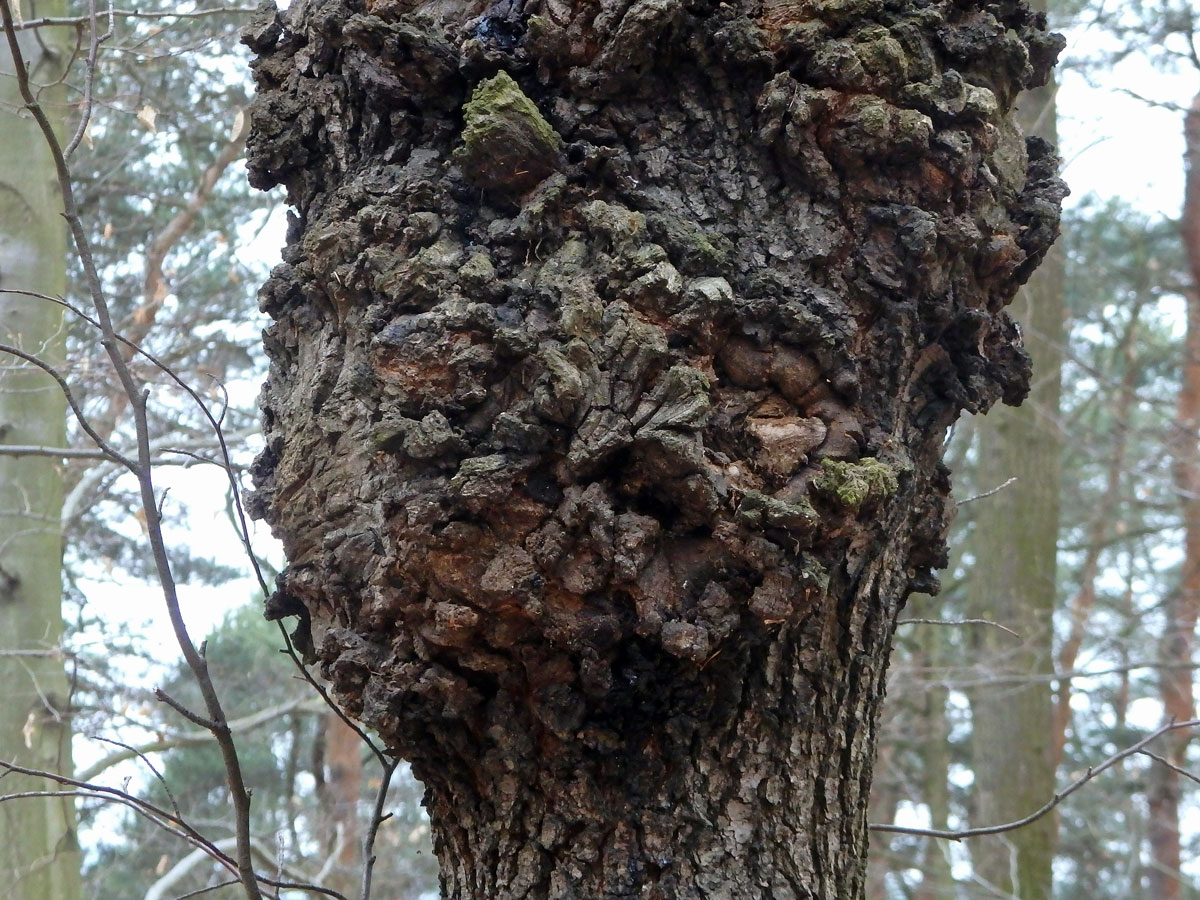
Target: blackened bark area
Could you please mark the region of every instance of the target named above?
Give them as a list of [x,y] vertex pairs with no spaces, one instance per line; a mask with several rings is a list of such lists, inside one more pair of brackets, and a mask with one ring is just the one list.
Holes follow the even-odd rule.
[[270,612],[296,615],[346,707],[378,730],[424,779],[447,898],[843,898],[862,892],[866,797],[893,618],[909,591],[933,589],[951,502],[940,442],[958,412],[1023,398],[1029,366],[1003,307],[1054,239],[1062,190],[1048,145],[1024,140],[1007,118],[1020,88],[1043,82],[1060,45],[1019,2],[710,2],[706,0],[535,0],[497,3],[298,0],[282,21],[266,8],[245,39],[258,54],[249,169],[257,186],[285,185],[296,212],[284,259],[262,291],[272,369],[263,396],[268,446],[257,464],[258,508],[284,541],[290,562]]

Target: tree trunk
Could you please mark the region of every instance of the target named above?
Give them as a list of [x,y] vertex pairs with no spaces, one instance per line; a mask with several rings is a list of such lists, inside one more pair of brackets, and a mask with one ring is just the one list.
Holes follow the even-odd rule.
[[[62,462],[49,457],[0,455],[0,681],[5,695],[0,707],[0,760],[71,775],[70,692],[61,656]],[[61,368],[63,353],[63,310],[52,302],[9,291],[33,291],[60,298],[65,293],[66,236],[54,166],[39,127],[23,110],[7,41],[0,37],[0,101],[3,137],[0,141],[0,343],[17,347]],[[0,803],[0,869],[5,896],[17,900],[72,900],[80,895],[79,864],[74,804],[66,798],[24,799]],[[4,445],[65,446],[66,404],[58,386],[38,369],[6,353],[0,356],[0,440]],[[59,80],[67,54],[59,33],[21,34],[22,53],[39,85]],[[0,782],[0,794],[50,790],[56,786],[40,779],[9,775]],[[61,110],[64,90],[56,88],[44,90],[42,100]],[[53,5],[38,10],[38,15],[62,15]]]
[[[1056,565],[1062,437],[1059,423],[1060,373],[1064,335],[1063,258],[1053,249],[1039,271],[1018,294],[1013,313],[1022,325],[1034,375],[1028,401],[1017,410],[1000,409],[979,425],[979,470],[1001,483],[1014,476],[1017,480],[997,494],[981,501],[973,532],[974,565],[970,572],[969,601],[971,615],[999,622],[1019,633],[1018,639],[996,628],[977,628],[977,663],[1000,675],[1045,675],[1053,672],[1053,618],[1056,601]],[[1016,820],[1039,808],[1056,790],[1052,692],[1049,680],[1037,679],[1021,686],[1007,681],[978,688],[971,693],[974,772],[973,805],[974,825],[990,825]],[[1023,829],[971,842],[974,870],[986,896],[1019,897],[1023,900],[1049,900],[1057,818],[1049,815]],[[1026,131],[1052,141],[1056,139],[1054,85],[1050,84],[1020,99],[1017,120]],[[1046,0],[1032,4],[1045,11]]]
[[[1101,576],[1101,555],[1106,547],[1113,524],[1114,510],[1118,510],[1125,480],[1130,428],[1130,416],[1142,371],[1138,358],[1138,340],[1141,312],[1148,298],[1146,293],[1140,291],[1129,309],[1130,321],[1115,351],[1121,376],[1112,408],[1112,432],[1106,448],[1108,455],[1104,490],[1086,526],[1086,548],[1078,578],[1079,586],[1068,607],[1069,631],[1057,654],[1059,673],[1070,672],[1076,667],[1079,653],[1086,637],[1098,594],[1098,583]],[[1060,679],[1054,703],[1053,761],[1056,768],[1062,762],[1071,718],[1072,679],[1065,676]],[[1128,673],[1121,676],[1127,692]]]
[[[1200,617],[1200,443],[1196,440],[1200,424],[1200,93],[1185,116],[1186,172],[1182,234],[1193,285],[1187,293],[1187,326],[1173,440],[1173,475],[1180,502],[1184,527],[1184,550],[1178,590],[1168,597],[1165,605],[1166,621],[1159,651],[1160,660],[1159,685],[1165,720],[1184,721],[1195,717],[1193,674],[1191,666],[1197,621]],[[1147,787],[1149,813],[1148,832],[1152,861],[1149,871],[1150,890],[1157,899],[1174,900],[1182,896],[1180,824],[1181,781],[1178,772],[1161,765],[1154,766]],[[1186,752],[1190,737],[1185,729],[1161,739],[1165,757],[1176,767],[1186,766]]]
[[[950,829],[951,737],[947,708],[949,689],[931,679],[925,687],[920,756],[922,760],[921,797],[929,808],[930,828],[944,830]],[[914,893],[913,900],[954,900],[956,888],[945,841],[928,838],[925,843],[921,883]],[[919,630],[917,636],[918,649],[914,654],[914,663],[919,670],[936,671],[945,667],[948,655],[947,636],[943,627],[930,627]]]
[[423,781],[446,898],[840,898],[861,896],[876,723],[895,615],[909,592],[933,588],[950,504],[941,440],[959,411],[1023,398],[1030,370],[1004,306],[1054,240],[1062,188],[1047,144],[1025,141],[1008,116],[1019,88],[1043,82],[1061,44],[1019,3],[713,3],[703,0],[468,4],[296,2],[281,22],[268,7],[245,35],[259,57],[248,168],[257,187],[285,184],[296,211],[282,263],[262,291],[272,369],[263,397],[268,446],[256,465],[257,506],[283,540],[290,560],[268,614],[301,616],[297,637],[321,662],[346,706],[406,756]]
[[362,837],[358,807],[364,781],[362,754],[364,747],[359,733],[348,726],[337,714],[330,710],[323,715],[318,740],[322,742],[321,754],[322,770],[317,791],[321,806],[322,823],[326,845],[324,852],[333,857],[332,866],[328,861],[324,864],[330,873],[323,886],[336,890],[347,896],[353,896],[358,886],[362,862],[361,843]]

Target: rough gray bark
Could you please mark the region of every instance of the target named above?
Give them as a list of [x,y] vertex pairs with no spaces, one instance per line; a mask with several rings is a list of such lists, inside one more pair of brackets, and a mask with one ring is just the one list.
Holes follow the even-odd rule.
[[895,614],[909,592],[934,588],[950,505],[941,438],[959,412],[1022,399],[1030,372],[1004,307],[1054,239],[1062,190],[1048,145],[1024,140],[1007,117],[1019,89],[1044,82],[1060,45],[1019,2],[718,2],[687,0],[372,3],[296,2],[282,20],[267,6],[245,37],[259,56],[248,166],[257,187],[284,184],[296,212],[284,259],[262,291],[272,369],[262,397],[268,444],[257,465],[258,509],[284,541],[290,561],[268,614],[301,616],[297,636],[322,663],[348,709],[379,731],[424,780],[446,898],[841,898],[861,895],[875,726]]

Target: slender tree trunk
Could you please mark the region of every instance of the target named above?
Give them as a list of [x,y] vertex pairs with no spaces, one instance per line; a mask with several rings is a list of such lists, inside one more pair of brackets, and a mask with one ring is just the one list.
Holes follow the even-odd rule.
[[323,885],[336,890],[348,896],[356,895],[362,858],[361,847],[362,835],[358,807],[363,788],[364,771],[362,757],[363,744],[357,732],[346,725],[339,716],[331,711],[323,716],[320,739],[323,743],[322,760],[326,771],[319,792],[328,853],[335,857],[330,876]]
[[[1019,410],[1000,409],[979,424],[979,469],[1001,482],[1014,475],[1017,480],[1003,491],[982,501],[975,520],[969,602],[973,615],[999,622],[1020,633],[1019,640],[994,627],[977,629],[979,662],[998,674],[1041,675],[1053,672],[1053,616],[1056,600],[1056,571],[1061,443],[1059,420],[1061,349],[1064,336],[1061,253],[1052,249],[1040,270],[1017,295],[1013,313],[1021,325],[1034,372],[1029,398]],[[1055,784],[1051,684],[1043,679],[1024,685],[1005,684],[978,688],[971,695],[974,768],[974,817],[979,825],[1012,821],[1034,811],[1053,795]],[[1021,830],[971,843],[975,874],[995,896],[1049,900],[1057,820],[1050,815]],[[1050,84],[1020,99],[1017,119],[1025,129],[1053,141],[1055,136],[1054,84]]]
[[[1079,586],[1068,607],[1069,632],[1057,655],[1059,672],[1068,672],[1075,668],[1096,601],[1101,557],[1114,520],[1113,511],[1118,508],[1126,469],[1130,414],[1140,373],[1137,356],[1137,341],[1144,296],[1140,294],[1130,310],[1130,322],[1117,348],[1117,355],[1122,372],[1112,411],[1113,431],[1109,444],[1104,491],[1094,510],[1086,531],[1087,549],[1080,569]],[[1065,677],[1060,680],[1054,707],[1053,762],[1056,768],[1061,763],[1071,719],[1072,681]]]
[[[39,769],[72,774],[70,694],[61,653],[62,463],[48,457],[0,457],[0,682],[5,694],[0,706],[0,759]],[[6,41],[0,41],[0,231],[0,341],[61,367],[63,351],[62,310],[55,303],[7,292],[34,291],[61,298],[65,292],[66,237],[54,168],[39,128],[22,110]],[[3,894],[14,900],[70,900],[80,895],[79,866],[74,804],[68,799],[55,799],[0,802],[0,875],[4,880]],[[66,404],[56,384],[39,370],[7,354],[0,354],[0,441],[6,445],[65,446]],[[21,37],[24,56],[39,83],[54,83],[67,57],[56,33]],[[11,775],[0,781],[0,794],[54,789],[53,783]],[[44,91],[42,100],[65,115],[61,88]],[[54,4],[37,13],[55,16]]]
[[[873,769],[875,774],[869,801],[869,815],[872,821],[883,822],[893,822],[901,796],[898,781],[886,775],[892,767],[895,745],[881,741]],[[896,868],[895,861],[887,841],[874,840],[871,844],[866,873],[865,896],[872,898],[886,898],[888,894],[888,877]],[[891,733],[890,724],[886,719],[881,724],[881,734]],[[880,772],[885,773],[883,778],[878,777]]]
[[248,152],[254,184],[285,183],[296,212],[284,260],[262,292],[272,370],[264,395],[267,448],[257,464],[258,506],[284,541],[290,561],[268,613],[301,616],[298,638],[321,660],[344,703],[408,758],[424,783],[445,898],[853,898],[863,894],[867,804],[877,721],[895,615],[910,591],[931,589],[944,558],[949,482],[940,458],[945,430],[961,411],[1023,398],[1029,366],[1003,308],[1054,240],[1062,188],[1048,144],[1026,141],[1007,117],[1020,87],[1043,82],[1060,45],[1020,3],[711,3],[705,0],[459,4],[296,2],[282,23],[265,12],[248,30],[259,88]]
[[[1166,623],[1160,647],[1160,691],[1165,718],[1182,721],[1195,717],[1193,677],[1191,668],[1197,620],[1200,615],[1200,444],[1196,441],[1200,422],[1200,94],[1185,117],[1186,174],[1183,216],[1183,237],[1193,285],[1187,296],[1187,318],[1181,386],[1177,404],[1173,453],[1173,470],[1184,522],[1184,552],[1179,588],[1166,602]],[[1154,766],[1148,786],[1149,816],[1148,833],[1152,859],[1149,875],[1151,894],[1163,900],[1176,900],[1182,896],[1180,817],[1181,782],[1179,774],[1166,766]],[[1165,757],[1176,766],[1185,766],[1189,735],[1182,731],[1164,738]]]
[[[924,692],[923,724],[921,751],[922,766],[921,795],[929,810],[931,828],[948,830],[950,807],[950,729],[947,715],[948,689],[941,684],[929,683]],[[921,868],[922,880],[913,895],[913,900],[952,900],[956,895],[955,882],[943,840],[927,839]],[[947,665],[946,636],[944,628],[930,627],[922,629],[918,637],[919,649],[914,661],[918,667],[935,671]]]

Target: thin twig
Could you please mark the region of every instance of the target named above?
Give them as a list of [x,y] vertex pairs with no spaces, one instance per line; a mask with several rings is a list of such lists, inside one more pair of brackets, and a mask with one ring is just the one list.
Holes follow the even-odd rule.
[[69,159],[84,137],[90,124],[94,98],[94,88],[99,46],[101,42],[101,36],[97,33],[96,0],[88,0],[87,26],[89,34],[89,42],[87,62],[84,71],[84,86],[80,120],[72,137],[63,152],[65,157]]
[[162,787],[169,801],[176,816],[182,820],[183,816],[177,801],[167,782],[159,770],[147,757],[143,752],[132,746],[114,739],[102,737],[98,737],[94,739],[120,747],[129,753],[129,758],[135,757],[140,758]]
[[155,698],[166,704],[192,723],[204,728],[215,734],[218,730],[228,729],[228,723],[206,719],[193,712],[181,703],[172,698],[158,687],[154,692]]
[[1161,755],[1143,749],[1139,751],[1141,755],[1144,755],[1157,762],[1178,774],[1196,783],[1200,784],[1200,777],[1173,763]]
[[30,77],[22,55],[9,0],[0,0],[0,9],[18,88],[26,107],[38,125],[54,163],[64,213],[100,328],[101,342],[133,410],[138,456],[134,472],[139,484],[146,533],[171,624],[182,653],[200,689],[221,753],[234,809],[235,832],[238,838],[237,869],[247,900],[263,900],[250,851],[250,794],[246,787],[237,750],[227,727],[225,714],[204,660],[196,650],[183,618],[162,530],[153,478],[148,418],[146,411],[147,395],[139,388],[121,352],[99,271],[76,204],[71,172],[52,123],[32,92]]
[[[236,872],[236,864],[226,855],[222,853],[206,838],[184,820],[178,818],[172,813],[142,798],[134,796],[126,791],[73,778],[49,771],[30,768],[0,760],[0,768],[6,774],[11,773],[46,779],[107,801],[118,802],[129,807],[163,828],[197,847],[205,847],[214,858],[222,861],[229,866],[231,872]],[[13,794],[0,795],[0,801],[18,797]]]
[[964,669],[941,667],[905,667],[906,676],[922,676],[934,679],[942,686],[959,690],[984,685],[1021,685],[1041,683],[1054,683],[1069,679],[1084,679],[1116,674],[1123,674],[1143,669],[1167,670],[1174,669],[1200,669],[1200,664],[1194,662],[1166,663],[1155,661],[1138,661],[1126,664],[1099,669],[1076,668],[1072,670],[1033,674],[994,673],[976,668],[965,669],[966,673],[974,673],[976,677],[950,677]]
[[111,461],[113,456],[101,449],[64,448],[40,445],[1,445],[0,450],[0,456],[43,456],[67,459],[82,459]]
[[400,761],[392,759],[384,767],[380,785],[377,791],[371,821],[363,841],[363,863],[360,900],[370,900],[372,885],[373,870],[376,859],[374,852],[374,844],[380,827],[391,815],[382,813],[392,778]]
[[957,502],[957,506],[963,506],[994,495],[1005,489],[1018,480],[1018,476],[1012,476],[1001,484],[985,492]]
[[[10,773],[45,779],[76,789],[71,791],[26,791],[0,795],[0,802],[23,799],[34,799],[54,797],[79,797],[119,803],[128,807],[160,828],[202,850],[232,873],[239,874],[238,862],[221,850],[217,843],[206,838],[188,822],[146,800],[123,790],[81,781],[47,770],[35,769],[0,760],[1,778]],[[334,900],[349,900],[338,891],[310,884],[282,881],[255,874],[256,881],[271,887],[287,890],[298,890],[330,897]],[[252,840],[250,844],[254,852],[264,854],[262,847]]]
[[[233,464],[231,454],[220,422],[197,391],[170,366],[122,335],[114,332],[116,341],[148,361],[190,397],[208,423],[217,441],[221,461],[209,461],[222,467],[226,472],[234,502],[238,535],[264,597],[268,596],[271,592],[251,543],[249,527],[241,497],[241,488],[237,480],[237,473],[242,468]],[[6,289],[5,292],[29,296],[58,304],[97,329],[103,331],[102,322],[62,298],[26,290]]]
[[873,832],[890,833],[939,838],[956,841],[1008,832],[1024,827],[1043,817],[1054,809],[1064,800],[1090,781],[1122,760],[1142,752],[1144,747],[1162,735],[1176,730],[1200,726],[1200,719],[1192,719],[1184,722],[1169,722],[1130,746],[1108,757],[1098,765],[1088,768],[1084,775],[1072,782],[1064,789],[1055,793],[1052,798],[1041,807],[1027,816],[1008,823],[961,830],[926,829],[884,824],[871,824],[867,827]]
[[138,464],[108,444],[90,424],[65,378],[56,368],[40,358],[10,345],[0,343],[0,352],[7,353],[23,360],[39,368],[55,380],[78,423],[88,436],[107,457],[125,467],[135,474],[139,471]]
[[344,724],[355,732],[376,758],[380,765],[385,769],[391,762],[382,751],[360,726],[349,717],[333,700],[326,689],[312,675],[296,651],[290,636],[281,622],[277,620],[276,625],[285,644],[284,653],[289,656],[305,680],[319,695],[328,707]]
[[897,626],[913,624],[948,626],[983,625],[997,628],[1019,639],[1019,633],[995,621],[984,619],[972,619],[948,620],[921,618],[910,618],[896,621]]
[[[113,753],[99,760],[77,774],[81,780],[91,780],[113,766],[137,756],[182,747],[200,746],[214,740],[210,730],[188,732],[167,736],[141,745],[128,747],[125,751]],[[229,729],[235,734],[250,731],[269,723],[281,716],[305,712],[319,712],[308,697],[266,709],[229,722]]]
[[238,880],[235,878],[197,889],[178,896],[173,900],[185,900],[218,890],[222,889],[229,886],[238,884]]

